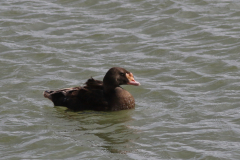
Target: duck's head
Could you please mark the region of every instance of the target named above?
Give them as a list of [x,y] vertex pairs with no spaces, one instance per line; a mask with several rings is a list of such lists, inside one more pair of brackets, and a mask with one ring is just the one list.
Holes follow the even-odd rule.
[[122,85],[130,85],[139,86],[140,84],[139,82],[135,81],[134,77],[132,73],[123,68],[118,67],[114,67],[110,69],[109,69],[104,78],[103,81],[104,86],[109,86],[116,87]]

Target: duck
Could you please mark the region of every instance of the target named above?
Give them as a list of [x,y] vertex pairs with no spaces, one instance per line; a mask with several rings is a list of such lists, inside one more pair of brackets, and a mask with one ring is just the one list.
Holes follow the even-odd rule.
[[105,111],[115,111],[131,109],[135,108],[135,100],[133,96],[126,90],[121,87],[121,85],[129,85],[138,86],[141,84],[135,80],[133,74],[125,69],[120,67],[113,67],[108,70],[103,79],[103,81],[93,79],[92,77],[86,81],[86,83],[82,86],[57,90],[47,90],[43,92],[44,97],[47,98],[53,102],[54,106],[62,106],[66,107],[71,110],[78,111],[86,110]]

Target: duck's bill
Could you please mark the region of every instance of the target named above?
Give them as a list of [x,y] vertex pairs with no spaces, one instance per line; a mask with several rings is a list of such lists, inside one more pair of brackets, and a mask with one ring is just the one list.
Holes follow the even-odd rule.
[[140,83],[134,80],[135,81],[131,81],[127,83],[129,85],[140,86]]
[[139,82],[135,81],[135,80],[132,73],[126,73],[126,77],[128,78],[129,82],[126,84],[131,85],[138,86],[141,84]]

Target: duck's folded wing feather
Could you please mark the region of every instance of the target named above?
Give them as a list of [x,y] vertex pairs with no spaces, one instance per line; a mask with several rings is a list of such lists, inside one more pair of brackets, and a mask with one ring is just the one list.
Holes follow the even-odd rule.
[[49,99],[53,102],[55,106],[65,106],[73,110],[109,110],[108,108],[108,104],[104,97],[102,89],[97,89],[102,87],[100,82],[95,83],[93,78],[94,82],[93,80],[90,85],[87,85],[83,87],[80,87],[68,88],[55,91],[46,91],[44,92],[44,96]]

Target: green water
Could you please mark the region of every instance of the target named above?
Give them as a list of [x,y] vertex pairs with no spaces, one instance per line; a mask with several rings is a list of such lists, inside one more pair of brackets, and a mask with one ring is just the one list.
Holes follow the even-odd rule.
[[[240,46],[239,36],[240,30],[240,3],[236,0],[183,0],[179,1],[169,0],[154,1],[134,0],[115,1],[75,0],[34,0],[30,1],[24,0],[16,1],[11,0],[0,2],[0,70],[0,96],[0,151],[1,159],[150,159],[185,159],[238,160],[240,156],[240,116],[239,112],[240,98],[240,60],[239,56]],[[52,103],[43,97],[42,92],[49,89],[58,89],[82,85],[91,77],[101,80],[108,69],[114,66],[120,66],[132,72],[142,86],[123,86],[135,97],[136,109],[116,112],[97,112],[93,111],[73,112],[63,107],[53,107]]]

